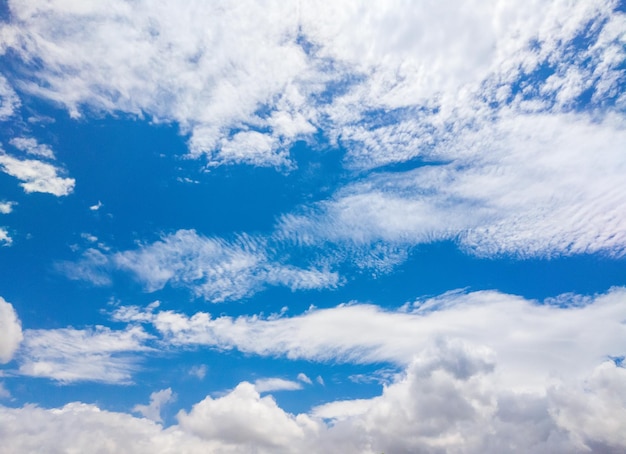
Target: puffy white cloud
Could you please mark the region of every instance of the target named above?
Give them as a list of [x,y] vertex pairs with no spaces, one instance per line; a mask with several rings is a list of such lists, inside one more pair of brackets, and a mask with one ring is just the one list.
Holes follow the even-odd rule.
[[30,452],[34,447],[51,446],[51,452],[83,451],[98,452],[171,452],[292,453],[361,452],[370,454],[384,452],[449,452],[482,453],[521,452],[556,453],[619,452],[626,448],[624,415],[626,378],[624,369],[611,362],[600,363],[580,380],[566,379],[556,381],[539,392],[521,392],[508,389],[493,371],[499,367],[485,351],[458,342],[437,344],[430,350],[419,353],[403,372],[375,398],[349,401],[335,401],[313,408],[309,414],[292,415],[280,408],[271,396],[262,397],[252,384],[245,382],[219,398],[207,397],[187,411],[178,412],[178,424],[165,429],[151,421],[124,414],[104,411],[93,405],[71,403],[61,408],[48,410],[30,406],[12,409],[0,406],[0,432],[4,447],[12,452]]
[[151,393],[150,397],[150,401],[148,405],[143,405],[139,404],[134,407],[132,411],[142,414],[145,417],[153,421],[161,423],[162,422],[161,413],[161,409],[164,405],[172,402],[176,400],[176,395],[172,392],[171,388],[161,390]]
[[12,359],[23,338],[23,335],[20,321],[15,310],[12,305],[1,297],[0,298],[0,363],[7,363]]
[[43,144],[39,144],[36,139],[32,138],[20,137],[12,138],[9,143],[20,150],[32,155],[33,155],[49,159],[55,159],[54,152],[47,145]]
[[[246,236],[242,236],[230,242],[220,239],[203,237],[192,230],[180,230],[175,233],[164,237],[160,241],[132,250],[117,253],[112,258],[114,265],[119,269],[131,271],[149,292],[163,288],[167,284],[190,288],[195,294],[213,302],[245,298],[263,289],[266,285],[285,286],[293,290],[332,287],[338,284],[338,274],[324,270],[312,269],[304,269],[289,265],[284,265],[272,259],[271,252],[262,240]],[[79,264],[79,268],[91,269]]]
[[78,330],[74,328],[26,330],[19,358],[19,372],[24,375],[49,378],[64,383],[79,381],[92,381],[123,384],[132,382],[132,373],[137,370],[140,359],[135,353],[150,350],[145,344],[150,336],[138,327],[129,327],[121,332],[100,326],[91,329]]
[[0,406],[0,435],[3,441],[3,448],[8,452],[20,453],[40,451],[44,448],[47,453],[86,452],[108,453],[127,452],[151,454],[156,453],[163,454],[175,452],[186,453],[203,453],[216,448],[215,444],[204,442],[177,429],[165,430],[159,425],[147,419],[136,418],[128,414],[104,411],[94,405],[79,403],[70,403],[61,408],[45,409],[30,405],[20,408],[9,408]]
[[189,413],[182,411],[178,414],[180,427],[204,439],[211,440],[215,439],[251,450],[258,449],[262,451],[287,452],[295,452],[309,436],[314,435],[319,426],[306,415],[293,416],[283,411],[271,396],[261,397],[253,384],[242,382],[228,395],[215,399],[208,397],[194,405]]
[[60,176],[62,170],[54,165],[37,160],[33,160],[29,159],[21,160],[8,155],[0,149],[0,170],[22,181],[20,184],[26,193],[39,192],[48,193],[58,196],[64,196],[72,193],[75,185],[75,179]]
[[1,202],[0,203],[0,214],[10,214],[12,211],[14,206],[17,205],[17,202],[9,201],[3,201]]

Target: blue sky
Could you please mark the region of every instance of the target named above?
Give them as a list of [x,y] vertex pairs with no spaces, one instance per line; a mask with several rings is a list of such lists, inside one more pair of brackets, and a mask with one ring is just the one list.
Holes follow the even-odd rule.
[[275,452],[466,452],[620,452],[626,448],[626,153],[626,19],[624,2],[601,0],[576,1],[228,2],[215,6],[200,2],[82,1],[2,2],[0,32],[0,434],[7,452]]

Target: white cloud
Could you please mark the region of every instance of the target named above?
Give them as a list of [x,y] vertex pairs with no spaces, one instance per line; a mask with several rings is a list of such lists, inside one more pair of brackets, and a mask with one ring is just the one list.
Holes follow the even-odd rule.
[[[191,132],[189,144],[192,154],[207,154],[212,163],[246,162],[258,165],[285,166],[289,144],[321,129],[333,139],[357,142],[357,149],[365,150],[377,142],[381,151],[371,155],[371,163],[395,162],[419,154],[414,145],[429,143],[428,135],[444,132],[456,121],[490,117],[490,109],[507,104],[523,109],[534,103],[541,109],[571,110],[582,91],[593,89],[592,105],[604,107],[618,101],[623,76],[620,65],[624,57],[622,34],[624,17],[610,0],[571,3],[555,0],[548,3],[536,1],[430,1],[408,4],[400,0],[360,6],[350,2],[310,2],[303,4],[236,2],[213,6],[186,4],[112,1],[106,6],[75,7],[63,2],[10,2],[14,23],[4,27],[5,46],[13,49],[25,62],[38,61],[42,64],[27,66],[34,79],[21,85],[23,90],[64,104],[75,117],[92,108],[109,112],[121,111],[179,123],[183,132]],[[410,126],[416,114],[426,127],[389,129],[390,141],[369,140],[357,124],[375,115],[396,118],[396,109],[407,109],[408,114],[399,112],[400,122]],[[572,42],[585,33],[592,34],[587,49],[577,49]],[[546,65],[554,72],[551,77],[528,78]],[[404,150],[392,151],[397,143]],[[375,120],[368,129],[378,129]]]
[[208,369],[206,365],[202,364],[203,365],[194,366],[189,370],[189,374],[199,379],[199,380],[203,380],[205,377]]
[[262,451],[294,452],[310,434],[314,434],[318,425],[305,415],[293,416],[284,412],[270,396],[261,397],[253,384],[242,382],[228,395],[215,399],[208,397],[194,405],[189,413],[182,411],[178,414],[180,427],[206,440],[214,439],[248,449],[258,448]]
[[145,417],[155,422],[162,423],[161,410],[163,406],[176,400],[176,395],[172,392],[171,388],[161,390],[151,393],[150,397],[150,401],[148,405],[141,405],[139,404],[134,407],[132,411],[142,414]]
[[298,380],[302,382],[310,385],[312,384],[312,380],[305,374],[303,373],[299,373],[297,377]]
[[26,193],[39,192],[48,193],[58,196],[64,196],[72,193],[75,183],[75,179],[58,176],[62,173],[62,170],[48,163],[37,160],[21,160],[8,155],[0,150],[0,170],[22,181],[20,184]]
[[25,330],[24,339],[18,360],[20,373],[28,376],[49,378],[62,383],[81,381],[92,381],[123,384],[132,382],[132,373],[137,370],[140,359],[136,353],[149,350],[144,343],[151,337],[139,327],[129,327],[121,332],[100,326],[90,329],[79,330],[73,328]]
[[33,155],[49,159],[55,159],[54,152],[47,145],[43,144],[39,144],[36,139],[33,138],[18,137],[11,139],[9,143],[20,150],[32,155]]
[[288,380],[280,378],[272,377],[274,378],[267,378],[257,379],[254,384],[254,387],[258,393],[262,393],[276,391],[289,391],[298,390],[302,389],[302,385],[296,381]]
[[66,261],[55,264],[56,269],[70,279],[75,280],[81,280],[90,282],[95,285],[100,286],[110,285],[112,282],[110,275],[111,265],[109,257],[98,249],[93,248],[89,248],[82,253],[79,260],[72,262]]
[[0,436],[3,441],[3,448],[8,452],[20,453],[41,451],[43,446],[51,453],[76,452],[100,452],[104,453],[123,452],[131,452],[141,454],[166,454],[174,452],[199,454],[217,448],[215,444],[204,442],[177,429],[163,430],[161,426],[147,419],[134,417],[128,414],[105,411],[94,405],[79,403],[70,403],[61,408],[45,409],[30,405],[19,408],[9,408],[0,406]]
[[13,240],[8,231],[4,228],[0,227],[0,243],[4,246],[11,246]]
[[15,310],[12,305],[1,297],[0,298],[0,364],[9,362],[13,357],[23,338],[23,335],[20,321]]
[[245,298],[263,289],[266,285],[285,286],[293,290],[332,287],[338,284],[337,274],[325,270],[305,269],[273,262],[268,249],[262,240],[246,236],[242,236],[230,242],[224,240],[204,237],[191,230],[180,230],[176,233],[164,237],[160,241],[132,250],[115,254],[112,259],[118,268],[132,272],[145,286],[148,291],[159,290],[167,284],[189,288],[197,295],[214,302]]
[[98,203],[89,207],[90,210],[93,211],[98,211],[103,205],[101,201],[98,201]]
[[10,214],[12,211],[14,206],[17,205],[17,202],[9,201],[3,201],[1,202],[0,203],[0,214]]
[[5,121],[15,114],[21,103],[17,95],[5,77],[0,74],[0,121]]
[[12,397],[11,394],[6,388],[4,384],[5,383],[0,382],[0,400],[10,399]]
[[494,454],[504,452],[569,453],[602,452],[619,452],[625,448],[626,371],[611,362],[602,362],[580,380],[563,379],[536,393],[511,391],[500,382],[496,373],[498,366],[484,350],[474,350],[460,344],[441,344],[430,351],[417,355],[402,373],[375,398],[347,401],[335,401],[313,408],[309,414],[292,415],[280,408],[271,396],[262,397],[252,384],[244,382],[222,397],[208,397],[177,415],[179,424],[165,429],[150,420],[102,410],[93,405],[73,403],[57,409],[46,410],[29,405],[21,408],[0,407],[0,434],[5,448],[12,452],[31,452],[35,447],[52,446],[59,452],[79,451],[167,453],[171,452],[290,453],[360,452],[371,454],[383,452],[457,452]]
[[[590,298],[587,304],[580,304],[580,298],[574,297],[565,305],[565,298],[559,299],[559,305],[544,304],[492,291],[468,293],[451,293],[426,301],[418,301],[412,310],[385,311],[376,306],[362,304],[342,305],[334,308],[313,310],[294,317],[264,318],[259,316],[221,317],[213,318],[207,313],[199,312],[191,316],[170,311],[146,312],[135,309],[138,315],[131,318],[153,324],[166,344],[177,346],[196,345],[238,350],[247,353],[265,356],[285,356],[291,359],[360,363],[389,362],[406,366],[418,352],[427,352],[438,345],[453,345],[458,340],[467,349],[480,352],[499,364],[498,377],[508,388],[518,390],[544,389],[552,378],[580,377],[608,357],[620,357],[626,353],[625,326],[621,322],[626,316],[626,289],[616,288],[606,294]],[[471,373],[471,365],[456,362],[459,373]],[[124,320],[129,318],[117,317],[114,313],[114,319]],[[458,361],[450,357],[450,363]]]
[[608,116],[600,120],[583,115],[530,115],[506,115],[474,132],[459,133],[455,139],[430,151],[431,157],[449,164],[428,165],[404,172],[381,172],[344,187],[330,200],[302,212],[283,216],[279,223],[277,237],[311,245],[332,241],[339,244],[356,245],[383,243],[409,246],[439,240],[454,239],[467,251],[484,256],[511,254],[523,257],[600,252],[610,256],[622,256],[626,251],[626,236],[620,226],[626,222],[626,216],[621,208],[626,204],[626,183],[621,174],[626,162],[620,145],[626,141],[626,124],[621,117]]

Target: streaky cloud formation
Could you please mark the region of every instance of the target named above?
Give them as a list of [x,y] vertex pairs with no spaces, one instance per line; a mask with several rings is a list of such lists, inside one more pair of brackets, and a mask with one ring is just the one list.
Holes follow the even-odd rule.
[[429,0],[265,2],[246,0],[225,2],[9,0],[0,6],[0,215],[0,295],[0,328],[0,450],[18,454],[31,452],[236,453],[619,453],[626,451],[626,153],[626,5],[621,0]]
[[[373,363],[388,362],[406,367],[420,351],[423,356],[434,347],[440,356],[447,350],[438,345],[455,345],[463,351],[480,351],[483,357],[499,364],[498,375],[513,390],[543,389],[553,378],[581,377],[607,358],[620,358],[626,350],[624,321],[626,292],[625,288],[616,288],[606,294],[587,299],[569,295],[541,303],[492,291],[467,293],[453,292],[428,300],[419,300],[408,307],[393,311],[366,304],[349,304],[327,309],[312,309],[303,314],[291,317],[221,316],[213,319],[209,313],[199,312],[189,316],[171,311],[154,311],[154,306],[145,311],[137,307],[121,307],[112,314],[114,321],[149,323],[154,326],[167,346],[203,346],[224,349],[236,349],[249,354],[321,361],[337,361],[351,363]],[[464,367],[454,350],[447,360],[461,371]],[[437,361],[446,361],[443,355]]]
[[137,370],[139,361],[138,352],[145,352],[150,349],[144,344],[150,336],[139,327],[129,327],[121,332],[100,326],[90,329],[79,330],[71,328],[26,330],[19,361],[19,373],[28,376],[49,378],[62,383],[81,381],[92,381],[108,383],[131,383],[133,371]]

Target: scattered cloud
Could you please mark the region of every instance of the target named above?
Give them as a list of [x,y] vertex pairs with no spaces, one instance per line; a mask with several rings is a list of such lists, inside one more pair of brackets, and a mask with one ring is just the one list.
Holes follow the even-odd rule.
[[626,142],[626,124],[619,118],[610,116],[599,122],[583,115],[550,116],[529,115],[504,118],[475,132],[462,134],[444,147],[436,147],[432,153],[450,164],[426,165],[405,172],[380,172],[340,189],[333,198],[303,212],[283,216],[279,223],[277,236],[301,243],[315,245],[329,241],[341,244],[375,244],[379,242],[410,246],[440,240],[456,240],[463,249],[481,256],[514,255],[522,257],[564,255],[600,252],[610,256],[622,256],[626,251],[626,237],[619,226],[626,222],[622,208],[626,201],[626,187],[621,171],[625,162],[619,144]]
[[70,279],[86,281],[98,286],[105,286],[110,285],[112,281],[110,276],[111,266],[109,257],[104,253],[98,249],[93,248],[89,248],[82,253],[79,260],[74,262],[66,261],[59,262],[54,265],[56,269]]
[[271,251],[262,239],[245,236],[241,236],[232,241],[201,236],[193,230],[180,230],[151,244],[141,245],[138,249],[108,254],[92,248],[85,251],[81,259],[76,262],[64,262],[57,264],[57,268],[72,279],[85,280],[97,285],[107,285],[111,283],[110,272],[115,269],[129,271],[151,292],[162,289],[166,285],[189,288],[195,295],[212,302],[216,302],[246,298],[268,286],[284,286],[293,290],[335,287],[338,283],[338,274],[322,269],[304,269],[274,261]]
[[[415,156],[443,138],[455,125],[471,123],[472,119],[486,119],[504,105],[518,110],[571,111],[586,92],[592,92],[590,104],[600,109],[625,103],[618,87],[625,81],[621,66],[625,52],[622,45],[623,14],[615,10],[615,2],[598,0],[576,3],[552,2],[538,13],[536,3],[518,0],[503,5],[495,0],[468,4],[459,0],[407,5],[399,0],[359,9],[348,3],[293,5],[273,1],[261,7],[253,2],[199,8],[196,4],[181,5],[112,2],[107,9],[97,6],[76,9],[60,2],[10,3],[14,23],[5,27],[6,47],[13,49],[33,75],[33,81],[22,83],[22,90],[63,104],[75,118],[87,109],[152,116],[155,120],[177,122],[183,133],[190,133],[189,147],[192,155],[206,155],[212,164],[239,162],[284,167],[289,159],[288,148],[297,139],[311,137],[320,130],[361,157],[362,166],[401,161]],[[61,34],[54,32],[69,21],[75,26]],[[584,37],[590,45],[578,50],[574,43]],[[411,118],[418,117],[420,123],[413,130]],[[389,126],[390,118],[399,126]]]
[[189,374],[199,379],[199,380],[203,380],[205,377],[208,369],[206,365],[202,364],[202,365],[193,366],[189,371]]
[[0,364],[10,362],[23,339],[23,335],[20,321],[12,304],[0,297]]
[[297,377],[298,380],[302,382],[310,385],[312,384],[312,380],[305,374],[303,373],[299,373]]
[[176,401],[176,396],[172,391],[170,387],[153,393],[150,396],[150,403],[147,405],[136,405],[132,411],[140,414],[149,419],[158,423],[162,423],[161,413],[161,409],[164,405]]
[[17,205],[17,202],[9,201],[4,201],[0,202],[0,214],[9,214],[13,211],[13,207]]
[[51,164],[36,160],[22,160],[12,157],[0,150],[0,170],[22,181],[20,184],[26,193],[40,192],[47,193],[57,196],[65,196],[73,192],[75,184],[75,180],[71,178],[66,178],[59,175],[63,173],[61,169]]
[[283,378],[263,378],[255,381],[254,386],[258,393],[262,393],[276,391],[289,391],[298,390],[302,389],[302,385],[296,381],[281,379]]
[[33,138],[17,137],[10,140],[9,143],[18,149],[29,154],[48,159],[52,160],[56,159],[54,153],[47,145],[43,144],[39,144],[36,139]]
[[91,381],[124,384],[132,382],[132,373],[137,370],[140,359],[135,353],[149,351],[145,344],[150,336],[138,327],[129,327],[121,332],[100,326],[90,329],[79,330],[74,328],[25,330],[24,339],[18,360],[20,373],[28,376],[49,378],[62,383],[68,383],[80,381]]
[[0,227],[0,244],[2,244],[2,246],[11,246],[13,241],[12,237],[10,236],[8,231],[4,228]]
[[103,203],[100,201],[98,201],[98,203],[89,207],[90,210],[93,211],[98,211],[101,207],[102,209]]
[[21,103],[19,98],[5,77],[0,74],[0,121],[5,121],[15,114]]

